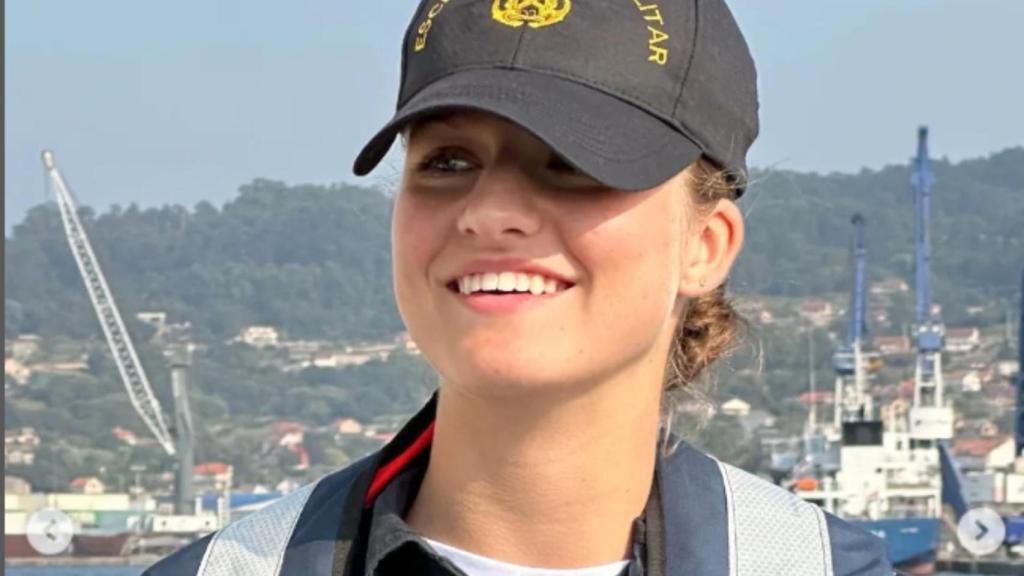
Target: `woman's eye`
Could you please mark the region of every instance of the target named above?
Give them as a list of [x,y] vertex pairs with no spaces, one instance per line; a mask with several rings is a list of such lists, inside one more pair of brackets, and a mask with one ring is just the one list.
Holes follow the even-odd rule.
[[454,151],[442,151],[439,153],[429,156],[420,163],[420,170],[427,172],[452,173],[460,173],[475,168],[475,163],[464,155]]

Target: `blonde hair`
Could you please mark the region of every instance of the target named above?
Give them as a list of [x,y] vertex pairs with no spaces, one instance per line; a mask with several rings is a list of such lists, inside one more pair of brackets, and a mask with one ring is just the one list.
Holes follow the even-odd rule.
[[[696,432],[705,423],[710,414],[712,381],[708,377],[708,370],[711,365],[736,349],[747,324],[726,295],[726,286],[724,282],[711,292],[688,301],[678,324],[668,358],[662,397],[663,450],[670,454],[685,434],[673,428],[675,412],[687,405],[696,408],[697,417],[689,431]],[[738,193],[738,181],[706,159],[700,158],[693,167],[694,198],[698,213],[707,212],[721,199],[736,200]]]

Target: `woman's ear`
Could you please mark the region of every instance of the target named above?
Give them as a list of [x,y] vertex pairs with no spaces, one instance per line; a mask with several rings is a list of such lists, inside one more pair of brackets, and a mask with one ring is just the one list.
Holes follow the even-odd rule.
[[711,292],[724,282],[741,249],[744,238],[744,223],[742,214],[734,201],[726,199],[722,199],[717,201],[711,210],[696,208],[693,221],[684,232],[686,236],[681,254],[683,259],[681,269],[679,292],[682,297],[690,298],[702,296]]

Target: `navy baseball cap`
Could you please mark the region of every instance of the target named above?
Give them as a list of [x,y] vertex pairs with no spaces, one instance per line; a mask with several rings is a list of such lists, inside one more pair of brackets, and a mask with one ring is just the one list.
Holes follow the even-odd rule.
[[508,119],[534,134],[574,166],[611,188],[640,191],[663,183],[703,155],[725,171],[742,190],[747,178],[746,154],[758,133],[758,108],[755,67],[750,51],[724,0],[424,0],[419,6],[408,28],[403,45],[400,92],[394,117],[366,144],[354,163],[354,173],[364,175],[375,169],[405,125],[427,116],[459,109],[481,110]]

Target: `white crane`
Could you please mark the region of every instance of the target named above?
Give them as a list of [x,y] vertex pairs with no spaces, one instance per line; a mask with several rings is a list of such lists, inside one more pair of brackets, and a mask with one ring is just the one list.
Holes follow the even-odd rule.
[[48,175],[52,183],[67,239],[124,384],[135,409],[168,455],[176,454],[174,439],[165,423],[161,406],[154,395],[93,250],[77,213],[77,206],[54,162],[54,157],[51,151],[43,151],[42,159]]

